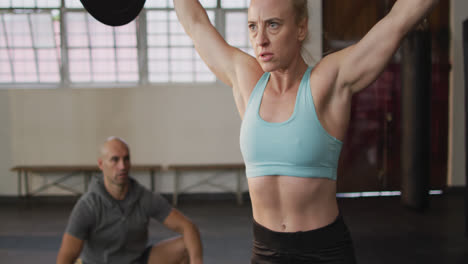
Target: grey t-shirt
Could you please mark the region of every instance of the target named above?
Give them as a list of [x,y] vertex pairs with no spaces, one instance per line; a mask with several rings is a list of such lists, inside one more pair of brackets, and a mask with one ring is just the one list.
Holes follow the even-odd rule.
[[148,227],[149,219],[153,218],[162,223],[173,209],[170,205],[160,194],[151,192],[131,178],[130,181],[130,187],[125,199],[121,201],[117,201],[108,194],[100,177],[91,182],[90,190],[79,199],[72,212],[66,230],[67,233],[77,238],[85,241],[81,257],[83,262],[91,264],[102,264],[106,263],[119,264],[137,264],[141,255],[147,247],[148,239]]

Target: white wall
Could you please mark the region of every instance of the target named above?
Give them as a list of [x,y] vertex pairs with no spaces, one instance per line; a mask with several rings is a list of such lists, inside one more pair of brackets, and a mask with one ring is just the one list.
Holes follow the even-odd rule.
[[0,91],[0,195],[16,195],[17,191],[17,187],[16,174],[9,171],[13,164],[14,164],[12,155],[11,134],[11,117],[10,108],[9,91]]
[[97,146],[108,136],[115,135],[125,138],[132,148],[132,158],[135,163],[209,163],[242,162],[238,145],[238,136],[240,121],[234,105],[230,89],[225,86],[212,86],[156,87],[147,88],[143,87],[107,89],[74,89],[11,91],[9,95],[11,121],[11,137],[13,149],[13,162],[17,164],[89,164],[95,162]]
[[451,82],[450,88],[449,103],[449,137],[448,186],[461,186],[465,185],[465,172],[466,168],[465,163],[465,118],[464,114],[465,110],[464,93],[464,75],[462,37],[462,22],[468,18],[468,1],[464,0],[451,0],[451,54],[452,70],[450,78]]
[[[136,164],[155,164],[242,163],[238,140],[240,125],[240,119],[235,107],[231,90],[223,84],[209,86],[191,85],[164,87],[107,88],[91,89],[6,90],[0,91],[0,119],[2,126],[0,133],[0,167],[2,178],[0,186],[0,195],[15,195],[17,191],[16,175],[7,171],[12,167],[18,165],[44,165],[95,164],[98,145],[108,136],[115,135],[125,138],[131,146],[132,162]],[[173,189],[169,183],[167,187],[159,190],[168,192]],[[35,177],[36,183],[48,180]]]

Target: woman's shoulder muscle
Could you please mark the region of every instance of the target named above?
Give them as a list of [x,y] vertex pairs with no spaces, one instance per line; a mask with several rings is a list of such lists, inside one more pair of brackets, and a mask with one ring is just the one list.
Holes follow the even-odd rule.
[[239,53],[233,61],[236,74],[236,79],[233,83],[233,92],[237,107],[239,112],[242,118],[244,113],[251,94],[256,84],[264,72],[258,63],[255,58],[243,52]]
[[340,57],[344,53],[338,52],[326,56],[319,62],[311,73],[310,86],[311,92],[313,97],[317,115],[323,126],[327,132],[336,138],[343,139],[349,119],[349,113],[352,94],[344,87],[340,84],[338,79],[339,73],[339,65]]

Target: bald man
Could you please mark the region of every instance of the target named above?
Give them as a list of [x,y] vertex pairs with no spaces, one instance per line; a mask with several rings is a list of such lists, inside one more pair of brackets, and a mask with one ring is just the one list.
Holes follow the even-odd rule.
[[[131,166],[129,148],[125,141],[116,137],[111,137],[102,145],[98,162],[99,167],[102,172],[102,177],[96,177],[92,182],[88,192],[81,197],[72,211],[57,258],[57,264],[72,264],[81,254],[82,264],[101,264],[105,263],[120,264],[155,264],[184,263],[197,264],[202,263],[202,247],[198,229],[193,223],[177,210],[171,207],[169,203],[160,195],[152,192],[142,186],[128,175]],[[163,241],[157,244],[148,246],[148,224],[150,218],[156,219],[170,229],[181,234],[181,236]]]

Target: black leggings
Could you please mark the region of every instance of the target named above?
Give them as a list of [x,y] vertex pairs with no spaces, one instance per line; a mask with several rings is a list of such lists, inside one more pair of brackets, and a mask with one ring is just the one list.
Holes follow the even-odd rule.
[[305,263],[348,264],[356,264],[353,244],[350,234],[341,216],[339,216],[333,223],[321,228],[309,231],[291,232],[292,233],[282,232],[275,232],[264,227],[254,221],[253,228],[254,237],[251,264],[293,264]]

